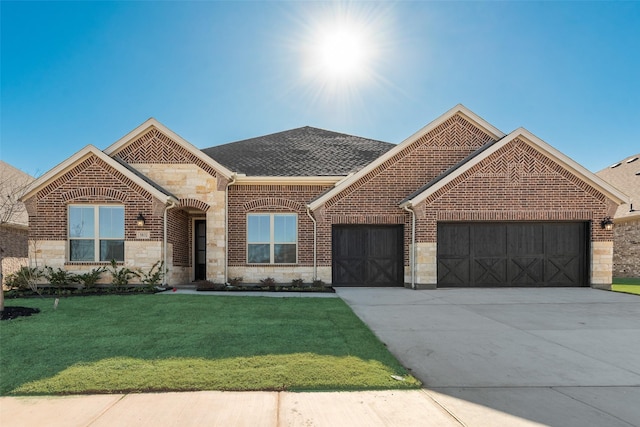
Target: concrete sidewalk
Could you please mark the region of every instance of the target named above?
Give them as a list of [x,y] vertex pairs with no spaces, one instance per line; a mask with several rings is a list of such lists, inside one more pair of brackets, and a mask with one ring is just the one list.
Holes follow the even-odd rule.
[[[396,391],[309,393],[277,392],[204,392],[50,397],[0,397],[0,425],[16,427],[44,426],[49,427],[151,426],[155,427],[170,426],[278,427],[291,426],[364,427],[459,426],[463,425],[436,401],[437,397],[424,390]],[[496,425],[492,420],[504,420],[503,416],[488,408],[478,408],[489,425]],[[536,424],[510,417],[510,426],[531,426]]]

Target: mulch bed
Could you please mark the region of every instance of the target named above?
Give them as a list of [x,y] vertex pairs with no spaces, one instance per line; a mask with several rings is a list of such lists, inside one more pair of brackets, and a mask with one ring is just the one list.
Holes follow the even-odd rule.
[[19,307],[6,307],[6,305],[1,314],[0,320],[9,320],[24,316],[30,316],[36,314],[40,312],[40,310],[36,308],[23,307],[17,306]]

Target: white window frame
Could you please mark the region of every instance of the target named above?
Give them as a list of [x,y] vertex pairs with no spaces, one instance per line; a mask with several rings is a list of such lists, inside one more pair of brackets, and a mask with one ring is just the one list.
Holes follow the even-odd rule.
[[[121,241],[124,243],[126,240],[126,213],[124,205],[116,204],[69,204],[67,208],[67,258],[68,262],[75,263],[91,262],[92,263],[103,263],[110,262],[111,260],[100,261],[100,242],[104,240]],[[125,219],[125,223],[123,229],[123,238],[102,238],[100,235],[100,207],[105,207],[114,208],[119,207],[123,209],[123,215]],[[94,224],[93,237],[89,238],[85,237],[71,237],[70,222],[70,212],[72,208],[93,208]],[[94,242],[94,260],[71,260],[71,240],[85,240]],[[122,260],[115,260],[118,262],[124,262],[124,253]]]
[[[247,264],[258,265],[294,265],[298,263],[298,242],[299,238],[298,227],[298,214],[289,212],[251,212],[246,215],[246,260]],[[269,216],[270,220],[270,242],[249,242],[249,216]],[[275,216],[291,216],[295,218],[295,229],[296,235],[295,242],[275,242]],[[249,246],[252,244],[269,244],[270,259],[268,263],[249,262]],[[295,262],[277,263],[275,261],[275,244],[295,244]]]

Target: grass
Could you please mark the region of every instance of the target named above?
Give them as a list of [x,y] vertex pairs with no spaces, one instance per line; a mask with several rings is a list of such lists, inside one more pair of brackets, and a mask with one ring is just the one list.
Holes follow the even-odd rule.
[[[309,298],[282,298],[174,295],[170,296],[133,295],[127,296],[79,297],[62,299],[56,311],[51,299],[29,299],[7,300],[7,305],[37,307],[42,311],[35,316],[0,322],[0,367],[0,395],[63,394],[206,390],[359,390],[417,388],[421,384],[408,373],[341,299]],[[404,381],[393,380],[392,375],[404,377]]]
[[640,295],[640,278],[613,278],[612,291],[628,293]]

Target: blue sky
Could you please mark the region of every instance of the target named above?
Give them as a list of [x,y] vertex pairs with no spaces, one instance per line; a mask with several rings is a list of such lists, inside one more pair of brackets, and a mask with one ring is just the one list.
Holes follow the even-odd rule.
[[[33,175],[42,174],[88,144],[104,149],[151,116],[200,148],[268,134],[307,125],[395,143],[400,142],[460,102],[505,133],[522,126],[594,172],[640,151],[640,2],[312,2],[17,2],[1,1],[1,10],[1,159]],[[312,59],[319,34],[331,30],[337,20],[361,31],[370,55],[357,74],[336,82],[328,78]]]

